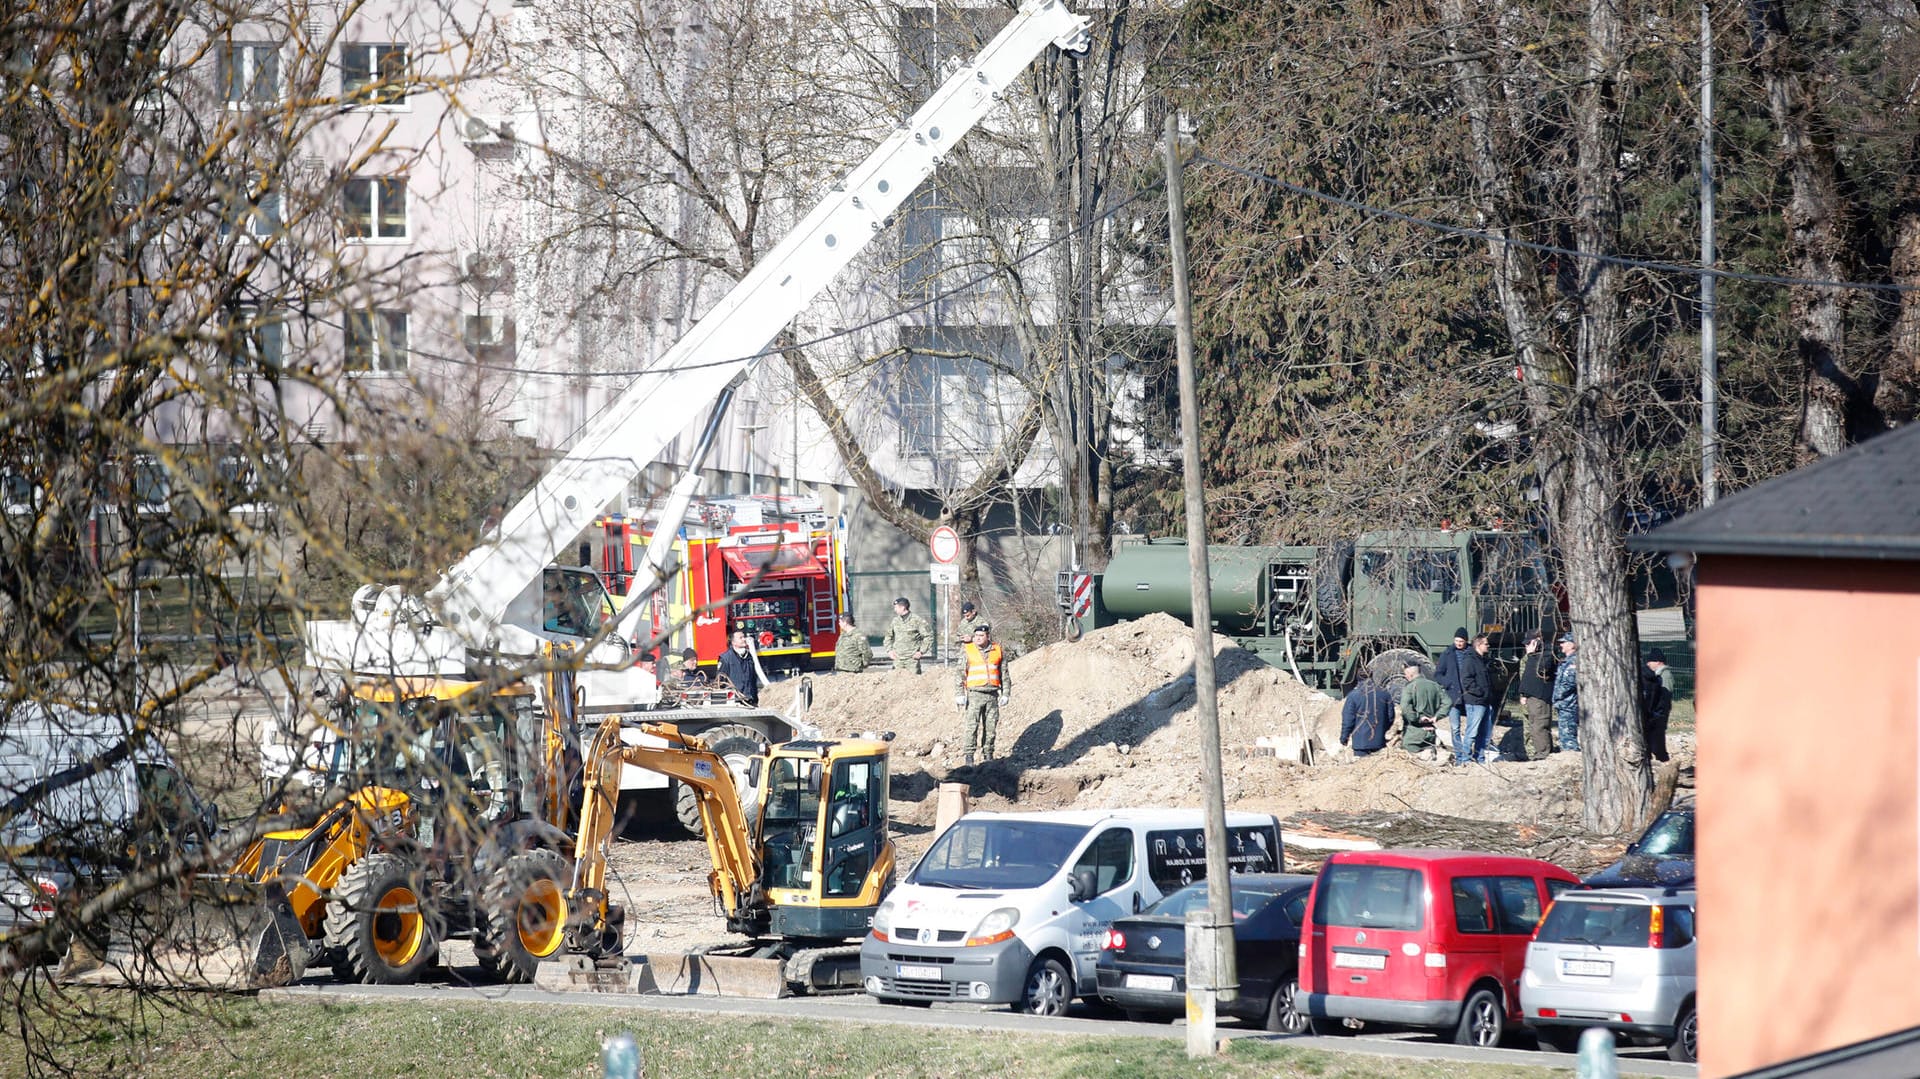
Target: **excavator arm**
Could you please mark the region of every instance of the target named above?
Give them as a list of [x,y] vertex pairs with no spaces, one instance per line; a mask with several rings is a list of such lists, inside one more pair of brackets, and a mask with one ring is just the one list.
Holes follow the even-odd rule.
[[571,922],[603,928],[612,917],[605,890],[606,869],[623,764],[646,768],[679,780],[695,792],[711,860],[710,886],[730,922],[765,905],[752,834],[732,775],[724,761],[695,736],[682,733],[675,724],[644,723],[640,730],[667,743],[663,747],[624,745],[620,718],[610,717],[599,727],[586,760],[586,788],[568,906]]

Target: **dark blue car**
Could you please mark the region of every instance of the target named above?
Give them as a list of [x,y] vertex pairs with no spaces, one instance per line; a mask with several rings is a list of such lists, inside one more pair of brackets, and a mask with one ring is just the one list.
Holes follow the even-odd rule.
[[[1306,1031],[1307,1021],[1294,1005],[1300,929],[1314,876],[1294,874],[1249,874],[1232,876],[1235,950],[1240,990],[1236,1001],[1223,1006],[1223,1012],[1280,1033],[1297,1034]],[[1203,881],[1173,892],[1140,914],[1115,920],[1104,933],[1097,971],[1099,998],[1135,1019],[1186,1012],[1185,917],[1189,910],[1207,907],[1207,884]]]
[[1627,849],[1620,860],[1586,879],[1583,886],[1591,888],[1647,887],[1688,887],[1694,885],[1694,808],[1690,805],[1670,809],[1659,815]]

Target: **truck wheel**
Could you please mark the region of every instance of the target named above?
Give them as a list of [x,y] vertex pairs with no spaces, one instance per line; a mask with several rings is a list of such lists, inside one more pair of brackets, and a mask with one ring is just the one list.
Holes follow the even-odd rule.
[[1031,1015],[1051,1017],[1064,1016],[1072,999],[1072,987],[1066,968],[1056,959],[1042,956],[1032,964],[1025,979],[1020,1000],[1014,1005],[1014,1010]]
[[1368,675],[1378,685],[1386,688],[1396,704],[1407,682],[1403,668],[1410,663],[1418,663],[1424,675],[1430,675],[1433,667],[1432,660],[1419,651],[1405,648],[1390,648],[1378,654],[1368,661]]
[[[769,744],[765,736],[753,728],[738,724],[725,724],[699,732],[699,736],[717,756],[726,762],[736,787],[743,799],[747,796],[748,767],[752,759],[765,755]],[[688,833],[697,837],[703,835],[697,797],[693,789],[674,779],[670,790],[676,819]]]
[[550,850],[533,850],[513,856],[493,874],[480,897],[474,929],[474,953],[485,975],[508,983],[530,983],[540,962],[561,952],[567,921],[565,890],[570,874],[565,858]]
[[437,950],[426,904],[425,882],[419,868],[396,854],[367,854],[345,870],[329,897],[324,925],[326,946],[337,951],[336,974],[346,980],[368,984],[411,984],[432,963]]

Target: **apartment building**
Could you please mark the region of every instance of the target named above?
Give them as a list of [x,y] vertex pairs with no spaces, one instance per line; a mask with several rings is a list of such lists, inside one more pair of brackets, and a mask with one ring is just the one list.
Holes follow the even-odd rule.
[[[280,9],[176,44],[201,95],[174,101],[256,129],[298,127],[299,137],[260,155],[278,176],[238,183],[221,233],[238,241],[298,238],[299,260],[272,260],[260,300],[227,302],[241,346],[229,358],[239,387],[265,372],[299,368],[303,378],[268,380],[290,442],[350,453],[375,432],[412,428],[479,440],[517,436],[562,453],[584,423],[722,297],[738,275],[1007,16],[1004,9],[947,12],[834,0],[729,8],[707,3],[611,6],[579,0],[457,0],[432,6],[376,1]],[[1097,307],[1065,284],[1068,224],[1081,212],[1053,187],[1041,88],[1014,94],[788,334],[884,484],[925,511],[970,483],[1025,431],[1007,488],[1033,491],[1062,482],[1057,439],[1031,416],[1036,394],[1057,394],[1072,376],[1121,387],[1113,409],[1123,424],[1142,384],[1127,374],[1132,349],[1164,323],[1166,304],[1145,267],[1102,262]],[[861,497],[821,415],[781,356],[760,363],[708,465],[718,490],[813,493],[859,519]],[[161,411],[164,440],[219,443],[228,412],[200,399]],[[1062,312],[1140,331],[1096,356],[1061,340]],[[868,565],[920,563],[918,549],[868,517]],[[687,432],[631,496],[643,501],[681,461],[702,416],[673,416]],[[1151,142],[1146,104],[1126,101],[1128,137]],[[320,303],[298,285],[316,266],[325,271]],[[1017,527],[1045,532],[1044,510]]]

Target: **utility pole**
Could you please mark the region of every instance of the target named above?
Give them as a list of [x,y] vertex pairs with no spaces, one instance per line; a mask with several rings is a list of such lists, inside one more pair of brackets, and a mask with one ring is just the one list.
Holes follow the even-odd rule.
[[1717,498],[1717,347],[1716,334],[1717,280],[1713,273],[1716,256],[1715,239],[1713,124],[1713,92],[1714,70],[1710,0],[1702,0],[1700,7],[1700,216],[1701,279],[1700,283],[1701,383],[1701,466],[1703,506],[1711,506]]
[[746,440],[746,461],[748,476],[748,488],[746,495],[751,498],[757,486],[757,469],[754,457],[754,437],[760,431],[767,429],[769,425],[764,423],[744,423],[737,425],[737,429],[744,433]]
[[1075,424],[1076,453],[1082,485],[1076,525],[1082,538],[1083,551],[1091,551],[1095,545],[1092,510],[1099,493],[1093,453],[1095,378],[1095,335],[1092,317],[1092,275],[1096,245],[1092,219],[1091,161],[1084,119],[1085,87],[1078,54],[1066,57],[1072,75],[1070,101],[1078,189],[1076,230],[1081,250],[1078,266],[1076,322],[1081,365],[1076,387],[1079,399]]
[[[1198,963],[1193,946],[1188,949],[1188,1057],[1211,1056],[1215,1049],[1213,1034],[1218,1005],[1237,999],[1237,977],[1212,632],[1210,580],[1203,489],[1190,291],[1188,287],[1178,114],[1174,109],[1166,118],[1165,149],[1182,441],[1185,506],[1194,638],[1194,675],[1205,791],[1205,835],[1210,925],[1196,927],[1190,914],[1188,940],[1203,945]],[[1195,970],[1212,976],[1196,980],[1191,975]],[[1213,947],[1203,947],[1210,937]]]

